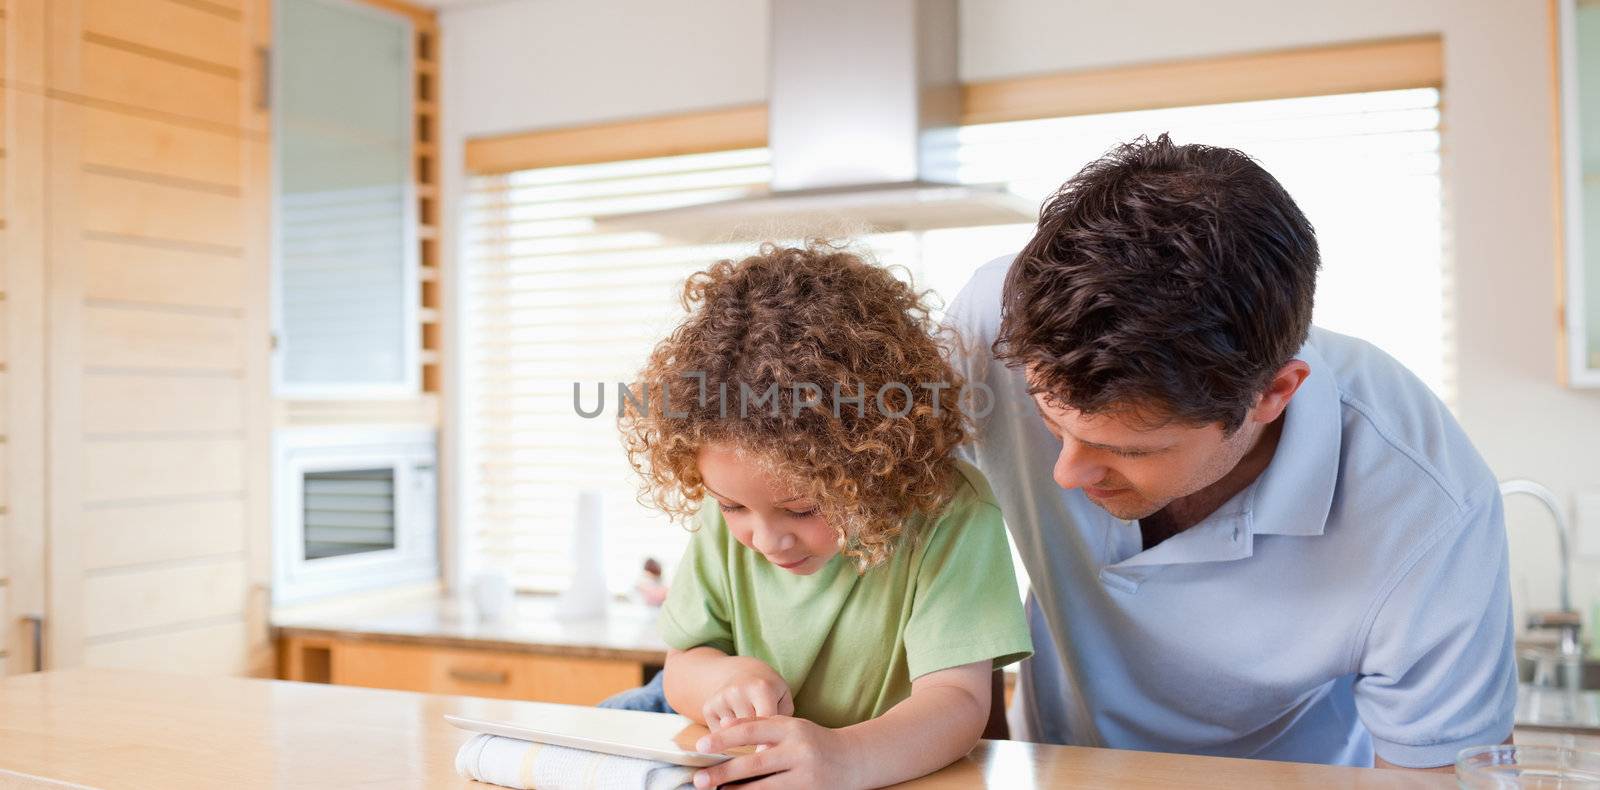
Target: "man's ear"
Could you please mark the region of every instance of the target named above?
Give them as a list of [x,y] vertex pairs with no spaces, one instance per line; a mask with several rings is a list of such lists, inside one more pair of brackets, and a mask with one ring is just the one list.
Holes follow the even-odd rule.
[[1269,381],[1265,389],[1258,398],[1256,404],[1247,415],[1248,420],[1266,424],[1276,420],[1283,412],[1298,389],[1310,374],[1310,366],[1300,359],[1292,359],[1278,370]]

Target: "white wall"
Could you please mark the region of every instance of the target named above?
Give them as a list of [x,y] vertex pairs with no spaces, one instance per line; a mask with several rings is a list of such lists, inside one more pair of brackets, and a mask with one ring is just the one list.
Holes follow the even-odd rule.
[[[1551,95],[1546,4],[1532,0],[1207,0],[1098,0],[963,0],[961,72],[966,82],[1066,70],[1432,33],[1441,33],[1445,48],[1445,160],[1447,234],[1455,267],[1459,414],[1471,436],[1500,477],[1528,476],[1548,484],[1568,501],[1580,491],[1600,489],[1600,393],[1570,391],[1557,385]],[[459,194],[462,141],[472,136],[749,103],[765,99],[766,5],[756,0],[510,0],[442,13],[446,198]],[[1532,607],[1554,606],[1554,544],[1538,509],[1516,501],[1507,504],[1519,592]],[[1575,600],[1585,611],[1600,594],[1600,545],[1589,546],[1597,556],[1574,565]]]

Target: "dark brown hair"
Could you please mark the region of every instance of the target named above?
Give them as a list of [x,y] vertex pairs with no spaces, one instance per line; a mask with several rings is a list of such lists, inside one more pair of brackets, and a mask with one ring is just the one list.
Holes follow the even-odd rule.
[[1197,425],[1221,423],[1227,432],[1237,428],[1274,373],[1294,356],[1309,334],[1319,254],[1313,227],[1280,184],[1251,158],[1232,148],[1173,144],[1165,133],[1153,141],[1142,137],[1114,149],[1067,181],[1044,205],[1037,231],[1009,269],[1002,296],[1002,321],[994,351],[1011,365],[1032,368],[1032,387],[1060,404],[1088,414],[1122,412]]
[[[848,555],[864,569],[887,559],[913,515],[935,515],[953,499],[955,470],[954,450],[966,438],[967,422],[957,403],[962,381],[951,368],[921,295],[889,272],[844,249],[818,242],[802,248],[765,245],[760,253],[737,262],[726,259],[689,278],[682,296],[689,316],[655,348],[632,388],[657,404],[670,401],[672,408],[623,408],[618,419],[629,461],[642,477],[642,498],[678,517],[694,514],[706,494],[697,463],[700,449],[711,443],[726,443],[746,452],[753,462],[815,501]],[[775,385],[778,401],[772,408],[742,409],[739,387],[760,393]],[[821,391],[818,405],[797,404],[792,384],[811,383]],[[886,413],[874,399],[892,381],[907,384],[910,397],[891,389]],[[947,382],[948,389],[922,390],[922,382]],[[865,404],[842,404],[865,392]]]

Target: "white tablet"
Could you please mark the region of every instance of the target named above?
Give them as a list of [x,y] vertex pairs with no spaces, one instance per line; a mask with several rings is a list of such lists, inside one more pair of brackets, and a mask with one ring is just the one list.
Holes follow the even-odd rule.
[[707,732],[705,728],[680,715],[562,705],[545,705],[536,720],[490,720],[446,714],[444,718],[453,726],[470,731],[609,754],[659,761],[683,766],[706,767],[726,761],[734,755],[701,753],[694,751],[694,743]]

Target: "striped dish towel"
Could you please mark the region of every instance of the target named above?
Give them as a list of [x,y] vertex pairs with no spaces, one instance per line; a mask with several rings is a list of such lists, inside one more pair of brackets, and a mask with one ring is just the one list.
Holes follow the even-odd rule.
[[692,787],[694,768],[484,734],[477,734],[462,746],[456,757],[456,772],[470,779],[522,790],[675,790]]

